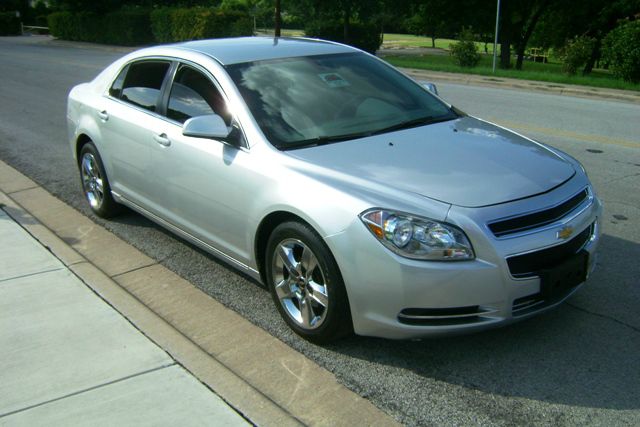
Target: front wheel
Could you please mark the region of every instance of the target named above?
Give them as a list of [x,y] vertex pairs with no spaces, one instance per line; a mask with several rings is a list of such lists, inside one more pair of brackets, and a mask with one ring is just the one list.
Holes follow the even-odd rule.
[[95,214],[103,218],[110,218],[121,212],[121,206],[115,202],[112,196],[109,182],[107,178],[101,158],[95,146],[92,142],[88,142],[82,148],[80,152],[79,166],[83,191],[86,199],[90,207]]
[[297,222],[287,222],[276,227],[269,239],[266,255],[267,278],[271,294],[280,313],[292,330],[307,340],[317,343],[326,343],[352,333],[352,324],[346,291],[336,263],[328,248],[315,231],[305,224]]

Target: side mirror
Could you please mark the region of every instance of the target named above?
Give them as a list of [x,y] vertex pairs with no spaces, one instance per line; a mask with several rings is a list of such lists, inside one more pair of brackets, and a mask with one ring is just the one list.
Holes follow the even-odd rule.
[[438,91],[436,85],[433,83],[422,81],[418,82],[426,89],[432,93],[436,95],[438,95]]
[[223,119],[219,115],[211,114],[213,115],[208,115],[193,117],[189,119],[184,123],[182,133],[186,136],[201,138],[222,139],[226,139],[229,135],[231,131],[226,125]]

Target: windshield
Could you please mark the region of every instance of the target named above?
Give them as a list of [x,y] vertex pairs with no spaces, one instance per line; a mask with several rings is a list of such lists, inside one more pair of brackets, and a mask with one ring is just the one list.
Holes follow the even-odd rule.
[[407,77],[378,60],[362,53],[338,54],[288,58],[230,65],[227,69],[264,134],[274,146],[280,149],[290,149],[341,141],[457,118],[455,112]]

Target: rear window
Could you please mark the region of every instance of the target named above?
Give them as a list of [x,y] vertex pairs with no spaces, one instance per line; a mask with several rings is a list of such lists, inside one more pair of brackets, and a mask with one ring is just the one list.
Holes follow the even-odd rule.
[[132,64],[125,68],[116,79],[110,89],[110,95],[137,106],[151,111],[155,111],[158,103],[162,84],[170,67],[170,62],[164,61],[145,61]]

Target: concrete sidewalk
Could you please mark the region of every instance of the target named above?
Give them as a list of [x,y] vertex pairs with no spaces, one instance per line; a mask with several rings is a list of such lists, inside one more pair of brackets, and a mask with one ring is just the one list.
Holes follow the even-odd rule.
[[249,425],[246,420],[137,329],[82,282],[60,261],[11,218],[4,210],[0,209],[0,364],[0,425],[182,425],[214,425],[237,426]]

